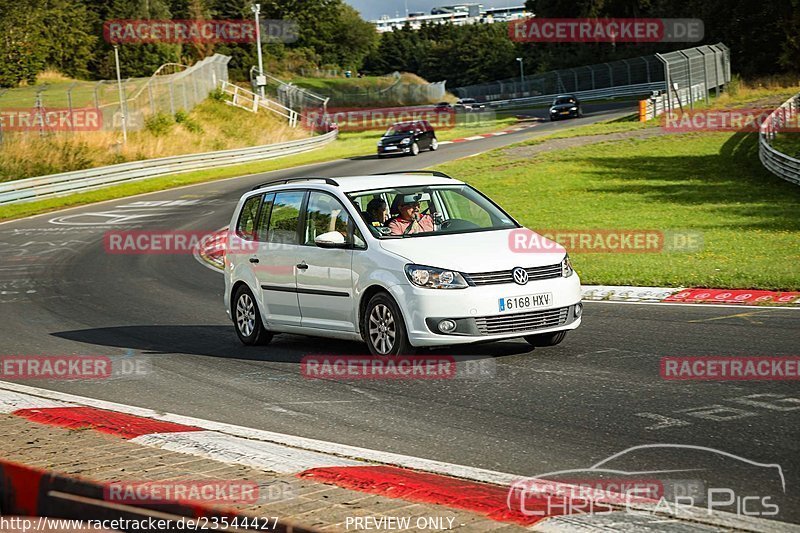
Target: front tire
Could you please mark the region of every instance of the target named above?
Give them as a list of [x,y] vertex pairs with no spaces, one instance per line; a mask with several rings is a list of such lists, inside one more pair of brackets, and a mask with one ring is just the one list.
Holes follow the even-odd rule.
[[237,335],[242,343],[246,345],[266,345],[272,340],[273,334],[266,330],[261,319],[257,304],[250,289],[245,285],[240,285],[236,291],[234,296],[232,314]]
[[414,142],[411,146],[411,152],[410,152],[412,156],[416,156],[419,154],[420,150],[418,143]]
[[524,339],[531,345],[535,347],[545,347],[554,346],[562,342],[567,334],[566,330],[557,332],[524,336]]
[[382,356],[413,355],[413,349],[409,341],[403,318],[399,308],[394,300],[387,293],[378,293],[371,298],[367,305],[363,318],[362,331],[371,355]]

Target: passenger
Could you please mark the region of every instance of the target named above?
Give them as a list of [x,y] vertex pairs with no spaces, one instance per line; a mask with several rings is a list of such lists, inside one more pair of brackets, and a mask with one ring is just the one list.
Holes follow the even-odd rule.
[[365,219],[367,223],[376,226],[381,226],[385,224],[389,217],[388,214],[388,207],[386,202],[379,198],[374,198],[366,205]]
[[421,195],[407,194],[402,196],[398,204],[399,215],[385,224],[390,228],[393,235],[402,235],[423,232],[430,232],[434,231],[434,223],[433,218],[429,215],[420,215],[420,201]]

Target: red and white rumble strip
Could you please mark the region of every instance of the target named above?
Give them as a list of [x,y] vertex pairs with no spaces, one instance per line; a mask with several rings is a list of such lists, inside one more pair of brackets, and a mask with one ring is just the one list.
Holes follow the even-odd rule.
[[533,531],[579,530],[587,532],[617,530],[673,531],[676,527],[707,531],[798,531],[798,526],[726,513],[708,514],[706,510],[697,508],[681,509],[680,516],[673,515],[646,501],[635,504],[635,512],[612,506],[606,512],[585,514],[578,510],[585,508],[585,501],[575,507],[567,496],[566,505],[551,506],[532,498],[526,502],[527,513],[508,504],[509,488],[520,480],[521,476],[260,430],[155,411],[12,383],[0,382],[0,413],[23,417],[33,422],[74,429],[91,429],[145,445],[207,458],[227,463],[240,464],[358,491],[420,503],[433,504],[469,511],[500,522],[522,525]]

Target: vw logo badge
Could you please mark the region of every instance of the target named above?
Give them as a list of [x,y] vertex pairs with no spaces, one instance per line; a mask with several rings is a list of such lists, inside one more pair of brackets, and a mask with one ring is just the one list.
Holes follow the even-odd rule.
[[520,285],[524,285],[528,282],[529,278],[528,274],[526,270],[520,267],[517,267],[512,270],[512,275],[515,282]]

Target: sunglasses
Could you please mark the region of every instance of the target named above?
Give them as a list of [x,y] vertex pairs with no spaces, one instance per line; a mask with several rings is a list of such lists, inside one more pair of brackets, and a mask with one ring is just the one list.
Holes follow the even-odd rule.
[[418,202],[414,202],[416,203],[409,204],[405,204],[401,205],[401,207],[410,208],[418,208],[420,207],[420,203]]

